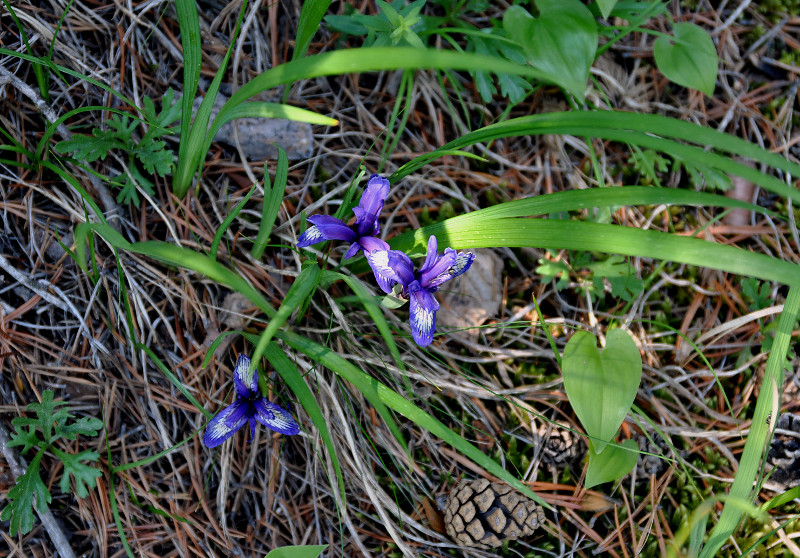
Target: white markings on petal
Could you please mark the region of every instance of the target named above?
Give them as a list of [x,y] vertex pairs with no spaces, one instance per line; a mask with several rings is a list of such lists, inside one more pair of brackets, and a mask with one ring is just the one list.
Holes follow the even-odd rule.
[[299,237],[297,245],[298,248],[303,248],[315,244],[324,240],[322,233],[315,225],[309,228]]
[[290,413],[278,405],[262,398],[254,403],[256,412],[255,416],[256,420],[268,428],[285,435],[293,435],[299,433],[299,426],[293,418]]
[[226,440],[230,437],[247,422],[246,409],[246,404],[237,399],[233,404],[226,408],[214,417],[208,424],[203,440],[204,445],[211,448],[221,445]]
[[258,390],[258,380],[254,370],[251,374],[251,361],[246,355],[241,354],[238,359],[234,371],[234,384],[237,395],[245,398],[250,397]]
[[410,299],[410,324],[414,340],[420,347],[426,347],[432,343],[435,326],[435,316],[439,306],[433,295],[423,289],[412,293]]
[[392,292],[392,287],[399,282],[396,273],[389,264],[389,251],[385,250],[377,250],[370,252],[365,252],[365,256],[374,273],[377,282],[380,288],[386,293]]

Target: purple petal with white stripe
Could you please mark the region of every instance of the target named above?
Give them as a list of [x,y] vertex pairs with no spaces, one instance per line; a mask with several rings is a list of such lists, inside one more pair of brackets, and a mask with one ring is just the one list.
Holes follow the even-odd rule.
[[251,365],[250,359],[246,355],[242,354],[238,357],[237,363],[234,369],[234,386],[238,398],[248,398],[254,396],[258,391],[258,378],[256,373],[250,369]]
[[411,288],[415,290],[410,291],[410,323],[413,339],[420,347],[426,347],[432,343],[435,324],[436,313],[439,307],[439,303],[435,299],[434,295],[419,286],[419,284],[415,281]]
[[423,276],[421,281],[425,288],[435,290],[442,284],[449,280],[462,274],[470,268],[475,257],[475,254],[468,252],[457,252],[449,247],[442,258],[434,267],[427,276]]
[[308,229],[298,240],[297,247],[302,248],[326,240],[343,240],[353,242],[357,239],[356,233],[342,221],[334,217],[323,215],[312,215],[307,219],[313,226]]
[[209,421],[203,440],[204,445],[210,448],[218,446],[228,439],[248,421],[247,411],[248,405],[247,400],[237,398],[235,402],[223,410]]
[[255,412],[255,419],[263,425],[279,433],[286,435],[294,435],[299,433],[299,426],[288,411],[276,404],[265,399],[261,399],[254,402]]

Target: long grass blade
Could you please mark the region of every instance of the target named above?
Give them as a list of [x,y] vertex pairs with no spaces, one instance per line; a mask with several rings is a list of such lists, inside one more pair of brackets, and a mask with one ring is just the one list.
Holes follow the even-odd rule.
[[713,244],[700,239],[680,236],[652,230],[641,230],[628,227],[587,222],[521,218],[484,220],[477,218],[471,221],[463,219],[454,224],[447,221],[417,230],[412,238],[404,235],[391,245],[394,249],[422,252],[424,243],[430,234],[436,235],[440,245],[461,249],[492,247],[529,247],[603,252],[673,261],[796,286],[800,286],[800,272],[795,264],[729,245]]
[[264,171],[264,197],[261,221],[251,254],[256,261],[261,258],[266,247],[281,205],[285,192],[288,176],[288,157],[284,149],[278,145],[278,162],[274,181],[270,182],[269,170],[265,162]]
[[[398,169],[389,180],[393,183],[442,155],[445,150],[460,149],[478,143],[489,142],[500,138],[525,135],[562,134],[604,138],[646,146],[651,146],[666,153],[673,153],[688,160],[706,164],[715,168],[750,179],[770,190],[778,190],[784,196],[800,201],[800,193],[778,180],[739,163],[673,140],[681,140],[718,149],[729,154],[753,159],[795,176],[800,176],[800,166],[755,145],[733,136],[696,125],[661,116],[629,113],[618,111],[594,111],[590,112],[563,112],[521,117],[485,127],[460,137],[436,150],[416,158]],[[653,130],[658,130],[659,137],[653,136]]]
[[[733,483],[728,494],[734,501],[739,500],[752,501],[751,493],[755,479],[760,467],[761,457],[770,435],[772,426],[767,424],[767,417],[773,410],[776,391],[778,399],[777,403],[780,408],[780,386],[784,386],[784,371],[793,331],[800,309],[800,286],[792,285],[786,298],[783,311],[778,320],[778,327],[768,359],[751,426]],[[743,515],[743,509],[726,501],[719,520],[713,529],[700,555],[701,558],[711,558],[716,555],[724,543],[735,531]],[[800,268],[795,264],[795,274],[800,275]]]
[[293,61],[305,56],[312,39],[318,30],[321,22],[332,0],[307,0],[301,4],[303,5],[298,22],[297,31],[295,39],[295,48],[292,57]]
[[336,484],[338,485],[342,502],[346,501],[345,488],[342,470],[329,429],[324,416],[312,392],[301,373],[287,355],[274,343],[269,343],[263,353],[297,398],[299,402],[317,429],[326,447],[336,474]]
[[492,474],[505,481],[513,487],[549,509],[551,507],[539,497],[527,486],[474,446],[432,416],[402,397],[394,391],[365,373],[333,351],[311,340],[289,331],[281,331],[277,335],[293,348],[328,368],[357,387],[373,405],[385,405],[397,412],[452,446],[459,452]]

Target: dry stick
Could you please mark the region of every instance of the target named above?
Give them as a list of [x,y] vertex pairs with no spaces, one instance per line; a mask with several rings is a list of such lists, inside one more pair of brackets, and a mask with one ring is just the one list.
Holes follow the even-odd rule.
[[[52,124],[58,120],[56,113],[35,90],[4,67],[0,66],[0,85],[9,84],[31,100],[48,122]],[[93,175],[89,173],[88,178],[100,197],[100,200],[107,212],[109,224],[120,232],[118,221],[121,210],[115,199],[103,182]],[[67,140],[72,139],[71,133],[64,123],[60,123],[56,128],[60,136]]]
[[[42,523],[58,553],[61,558],[75,558],[75,554],[69,545],[63,532],[52,514],[49,510],[43,512],[38,509],[39,503],[37,500],[35,508],[38,515]],[[0,451],[8,464],[15,481],[26,472],[27,465],[22,457],[17,457],[16,452],[8,446],[10,439],[9,435],[6,429],[0,423]]]

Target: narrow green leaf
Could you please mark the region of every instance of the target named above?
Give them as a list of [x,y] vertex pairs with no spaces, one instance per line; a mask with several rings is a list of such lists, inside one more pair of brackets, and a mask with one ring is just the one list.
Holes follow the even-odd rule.
[[275,334],[295,349],[333,371],[341,377],[355,385],[376,408],[385,405],[407,418],[454,448],[490,473],[498,477],[548,509],[552,508],[534,493],[528,487],[473,445],[454,432],[432,416],[420,409],[388,387],[371,377],[333,351],[311,340],[289,331],[283,331]]
[[289,546],[274,549],[264,558],[317,558],[324,550],[328,548],[328,544],[324,545]]
[[[193,99],[197,84],[194,80],[194,69],[192,77],[193,83],[185,82],[185,86],[193,86],[193,88],[184,90],[182,101],[182,118],[178,160],[173,175],[173,191],[179,198],[183,198],[189,189],[193,177],[199,170],[200,161],[207,155],[211,140],[206,141],[208,126],[215,101],[240,29],[247,5],[247,0],[243,0],[229,47],[218,69],[214,78],[209,86],[191,125],[187,128],[193,109]],[[192,14],[185,17],[197,18],[196,6]],[[192,19],[191,30],[194,34],[194,19]],[[209,136],[213,138],[216,134],[216,130]],[[191,0],[181,0],[181,3],[187,3]],[[199,66],[196,74],[199,79]]]
[[284,298],[283,302],[275,314],[271,318],[269,323],[260,336],[251,358],[254,365],[258,365],[261,356],[274,335],[286,322],[293,312],[302,306],[320,282],[322,271],[317,264],[312,264],[304,267],[291,286]]
[[683,263],[781,283],[800,287],[800,272],[795,264],[733,246],[711,243],[704,240],[650,230],[644,230],[621,226],[577,221],[566,221],[546,219],[482,219],[479,211],[460,217],[453,224],[449,220],[399,236],[390,243],[393,248],[404,251],[424,250],[425,242],[430,235],[436,235],[440,245],[460,249],[491,247],[529,247],[602,252],[644,257]]
[[209,252],[209,258],[213,261],[217,261],[218,248],[224,234],[230,225],[256,190],[256,185],[254,184],[244,198],[237,203],[220,225],[217,230],[212,241]]
[[278,145],[278,162],[274,181],[270,183],[269,169],[265,162],[264,169],[264,198],[262,210],[262,216],[258,231],[251,254],[256,261],[261,258],[266,247],[281,205],[285,192],[288,176],[288,157],[284,149]]
[[[767,423],[767,417],[775,405],[775,392],[778,386],[784,386],[784,366],[800,308],[800,285],[794,284],[790,289],[785,301],[783,310],[778,320],[778,327],[768,359],[751,426],[728,497],[718,522],[713,529],[701,553],[701,558],[711,558],[718,555],[718,551],[735,531],[745,511],[739,503],[743,502],[752,503],[751,491],[760,467],[762,454],[772,430]],[[795,264],[796,275],[800,275],[800,268]],[[777,402],[780,406],[780,393],[778,389]]]
[[609,16],[617,3],[617,0],[597,0],[597,5],[604,19],[608,19]]
[[[316,427],[326,447],[336,475],[335,484],[338,485],[341,501],[346,502],[345,487],[342,470],[328,426],[324,416],[312,392],[301,373],[287,355],[274,343],[269,343],[264,352],[265,357],[275,369],[295,396]],[[247,336],[252,342],[256,341],[253,336]]]
[[219,127],[233,120],[240,118],[258,118],[285,119],[325,126],[337,126],[339,122],[335,119],[319,114],[309,110],[297,107],[275,103],[263,102],[246,102],[234,107],[221,119],[215,120],[214,125]]
[[700,27],[691,23],[676,23],[673,28],[673,37],[660,36],[655,42],[653,48],[654,58],[658,67],[667,78],[680,85],[700,90],[707,95],[713,95],[716,81],[718,62],[716,49],[708,33]]
[[135,343],[136,348],[145,352],[156,366],[175,387],[179,391],[183,394],[183,396],[209,420],[213,417],[213,414],[205,409],[193,395],[189,390],[184,383],[179,380],[175,375],[150,348],[140,343]]
[[618,480],[631,471],[638,461],[639,449],[637,443],[631,439],[627,439],[619,446],[607,445],[602,453],[596,453],[591,450],[592,441],[590,441],[590,448],[589,459],[584,486],[588,489],[603,483]]
[[[599,137],[652,148],[668,153],[675,153],[685,160],[700,164],[749,179],[767,189],[800,203],[800,191],[771,176],[706,150],[710,147],[732,155],[753,159],[795,176],[800,176],[800,165],[734,136],[708,128],[662,116],[628,113],[619,111],[574,111],[526,116],[491,125],[462,136],[430,153],[420,156],[405,164],[390,177],[390,182],[394,183],[453,149],[462,149],[473,144],[490,142],[500,138],[527,135],[556,134],[570,134],[578,136]],[[701,149],[679,143],[675,139],[698,144]],[[660,137],[653,136],[653,130],[657,130]],[[642,132],[637,135],[629,132]]]
[[305,56],[311,41],[318,30],[321,22],[330,4],[331,0],[305,0],[302,4],[302,10],[298,21],[297,30],[295,38],[295,48],[291,59],[295,60]]
[[[181,103],[181,127],[180,136],[182,140],[188,139],[192,124],[193,104],[199,82],[202,63],[201,38],[197,5],[194,0],[175,0],[175,7],[181,34],[181,43],[183,55],[183,76],[184,82]],[[191,156],[188,142],[181,141],[179,145],[179,162]]]
[[400,370],[405,370],[405,365],[403,361],[389,325],[374,296],[371,295],[361,281],[355,277],[337,273],[333,274],[348,284],[362,304],[372,319],[388,348],[396,364]]
[[640,353],[634,341],[623,329],[613,329],[606,336],[606,347],[598,352],[596,337],[587,331],[577,331],[565,346],[562,359],[562,372],[565,390],[570,403],[592,441],[596,454],[602,454],[608,442],[613,439],[632,405],[641,380],[642,364]]
[[146,255],[160,262],[192,270],[202,274],[221,284],[226,285],[244,295],[269,317],[275,315],[275,310],[263,296],[239,274],[210,259],[205,255],[192,250],[160,241],[148,241],[131,244],[126,240],[115,230],[108,225],[81,223],[75,230],[76,251],[79,255],[79,263],[85,260],[85,251],[89,233],[94,232],[101,235],[111,246]]

